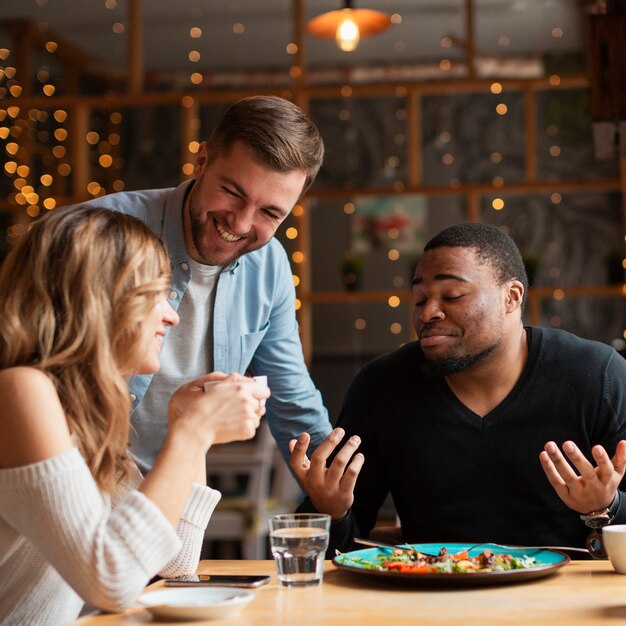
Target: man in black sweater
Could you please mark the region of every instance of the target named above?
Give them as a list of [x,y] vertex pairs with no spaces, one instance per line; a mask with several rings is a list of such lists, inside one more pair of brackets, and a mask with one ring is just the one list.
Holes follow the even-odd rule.
[[377,511],[391,492],[406,542],[495,542],[522,545],[566,545],[583,547],[590,532],[608,523],[626,522],[626,499],[619,489],[626,467],[626,361],[608,345],[579,338],[564,331],[522,326],[522,316],[528,284],[521,256],[513,240],[497,228],[482,224],[464,224],[445,229],[427,244],[413,281],[414,323],[419,340],[374,360],[362,369],[350,386],[337,427],[309,459],[306,454],[309,438],[306,432],[291,442],[291,466],[308,496],[301,509],[329,513],[333,518],[330,552],[350,549],[354,536],[367,536],[376,523]]

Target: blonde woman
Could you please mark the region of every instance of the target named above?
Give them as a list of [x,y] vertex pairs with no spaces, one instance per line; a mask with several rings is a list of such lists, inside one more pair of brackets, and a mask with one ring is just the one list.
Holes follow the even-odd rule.
[[[118,611],[130,605],[153,575],[172,576],[196,571],[204,530],[221,494],[204,485],[204,453],[211,445],[252,437],[264,411],[261,400],[269,394],[265,387],[241,376],[212,374],[183,386],[172,396],[169,406],[169,432],[152,470],[143,481],[128,452],[130,399],[126,379],[133,374],[151,374],[159,368],[158,357],[167,328],[179,322],[165,297],[169,284],[169,260],[163,245],[140,220],[102,208],[81,207],[70,210],[57,210],[38,221],[5,260],[0,270],[0,494],[0,623],[54,626],[76,620],[85,602],[103,610]],[[211,379],[211,393],[203,393],[202,384]]]

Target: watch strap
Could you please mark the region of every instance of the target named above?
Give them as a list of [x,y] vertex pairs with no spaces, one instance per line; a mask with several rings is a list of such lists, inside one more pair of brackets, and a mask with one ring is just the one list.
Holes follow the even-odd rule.
[[599,510],[580,515],[580,519],[584,522],[587,527],[594,529],[601,528],[611,523],[615,516],[619,507],[620,499],[618,490],[615,495],[613,500],[609,506]]

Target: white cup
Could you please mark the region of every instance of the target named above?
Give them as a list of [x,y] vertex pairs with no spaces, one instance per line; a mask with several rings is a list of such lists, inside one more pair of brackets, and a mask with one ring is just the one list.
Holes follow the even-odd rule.
[[626,524],[619,524],[606,526],[602,530],[602,538],[605,549],[612,565],[617,573],[622,574],[626,574]]
[[[256,376],[252,377],[255,381],[266,386],[268,385],[268,380],[266,375]],[[221,381],[208,381],[203,384],[203,390],[205,393],[209,391],[210,387]],[[266,403],[266,399],[260,399],[260,405],[265,408]]]
[[[261,375],[257,376],[255,376],[251,377],[257,382],[267,387],[268,385],[268,379],[266,375]],[[261,407],[265,407],[266,403],[266,399],[261,399],[260,402]]]

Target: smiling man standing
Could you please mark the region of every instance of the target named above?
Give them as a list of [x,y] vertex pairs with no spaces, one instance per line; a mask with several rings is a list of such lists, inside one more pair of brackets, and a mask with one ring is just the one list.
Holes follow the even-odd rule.
[[98,204],[142,218],[167,244],[174,276],[168,302],[179,312],[180,325],[170,331],[161,356],[161,369],[157,375],[135,377],[131,382],[133,405],[131,450],[143,471],[149,470],[167,431],[167,399],[182,383],[212,371],[248,373],[267,376],[272,395],[267,402],[267,420],[283,456],[288,456],[288,441],[304,430],[310,432],[315,446],[331,431],[328,414],[304,364],[295,313],[295,295],[291,269],[284,249],[273,235],[314,179],[323,161],[324,146],[317,128],[297,106],[279,97],[261,96],[245,98],[230,107],[207,142],[202,143],[197,156],[192,179],[175,188],[118,193],[96,199]]

